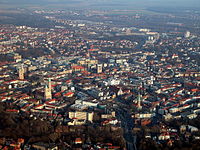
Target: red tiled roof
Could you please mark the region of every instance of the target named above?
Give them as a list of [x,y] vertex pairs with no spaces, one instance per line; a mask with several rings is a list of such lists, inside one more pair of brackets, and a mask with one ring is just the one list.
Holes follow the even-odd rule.
[[72,69],[76,69],[79,70],[86,69],[82,66],[72,66]]
[[72,92],[68,92],[63,95],[65,96],[69,96],[75,94]]
[[19,110],[13,109],[7,109],[6,112],[19,112]]

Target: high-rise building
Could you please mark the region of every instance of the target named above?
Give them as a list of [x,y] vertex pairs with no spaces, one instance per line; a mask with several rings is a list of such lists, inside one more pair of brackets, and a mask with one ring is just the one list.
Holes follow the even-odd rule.
[[47,100],[48,99],[52,99],[51,85],[51,79],[49,77],[48,81],[48,85],[45,86],[45,99]]
[[18,75],[20,80],[24,80],[24,68],[25,67],[21,66],[18,71]]

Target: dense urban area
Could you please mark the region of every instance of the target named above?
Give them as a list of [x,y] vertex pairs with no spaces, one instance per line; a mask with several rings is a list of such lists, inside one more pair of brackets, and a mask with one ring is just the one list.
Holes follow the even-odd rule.
[[200,149],[200,60],[200,12],[194,11],[187,11],[183,13],[154,12],[151,7],[151,13],[123,10],[45,10],[40,9],[32,11],[24,9],[17,9],[10,12],[1,12],[0,21],[0,149],[7,150],[30,150],[34,149],[45,150],[89,149],[114,150],[120,149],[135,150],[176,150],[195,150]]

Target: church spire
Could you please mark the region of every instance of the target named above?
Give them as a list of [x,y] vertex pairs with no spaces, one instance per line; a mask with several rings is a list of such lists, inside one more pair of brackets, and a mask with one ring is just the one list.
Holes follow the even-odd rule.
[[52,79],[48,78],[48,85],[45,85],[45,99],[47,100],[48,99],[52,99],[51,85],[51,80]]
[[137,103],[137,105],[138,109],[142,109],[141,100],[141,96],[140,92],[138,92]]

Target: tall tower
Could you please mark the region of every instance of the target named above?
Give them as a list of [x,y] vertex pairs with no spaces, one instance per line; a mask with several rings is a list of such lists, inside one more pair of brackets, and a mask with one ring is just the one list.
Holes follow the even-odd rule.
[[49,77],[48,81],[48,85],[45,86],[45,99],[47,100],[48,99],[52,99],[51,85],[51,79]]
[[48,78],[48,87],[51,91],[52,85],[51,84],[51,80],[52,79]]
[[19,68],[18,75],[20,80],[24,80],[24,69],[23,65]]
[[138,94],[137,101],[137,105],[138,109],[142,109],[141,100],[141,96],[139,92]]
[[97,73],[102,73],[103,68],[102,70],[102,64],[97,64]]

